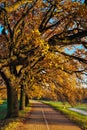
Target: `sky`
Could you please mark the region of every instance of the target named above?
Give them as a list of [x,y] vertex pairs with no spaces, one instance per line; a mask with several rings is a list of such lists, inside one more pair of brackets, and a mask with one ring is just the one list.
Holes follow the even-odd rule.
[[[0,36],[2,33],[2,31],[4,27],[0,24]],[[7,33],[8,33],[8,30],[4,31]]]
[[1,24],[0,25],[0,35],[1,35],[3,28]]
[[80,50],[85,49],[86,52],[87,50],[82,46],[84,45],[73,45],[71,48],[71,49],[67,47],[67,48],[64,49],[65,52],[71,55],[74,54],[77,49]]
[[73,0],[71,1],[76,1],[84,3],[84,0]]

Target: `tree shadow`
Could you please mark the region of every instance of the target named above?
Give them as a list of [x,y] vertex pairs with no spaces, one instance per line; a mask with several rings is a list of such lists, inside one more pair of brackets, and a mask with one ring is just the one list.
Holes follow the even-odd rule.
[[46,122],[47,120],[48,124],[55,125],[61,125],[59,124],[66,125],[71,125],[72,124],[70,120],[68,119],[63,115],[61,115],[61,113],[52,109],[50,106],[50,109],[48,105],[46,105],[37,103],[33,103],[33,106],[32,104],[33,109],[30,116],[25,119],[25,123],[30,124],[45,124],[45,120]]

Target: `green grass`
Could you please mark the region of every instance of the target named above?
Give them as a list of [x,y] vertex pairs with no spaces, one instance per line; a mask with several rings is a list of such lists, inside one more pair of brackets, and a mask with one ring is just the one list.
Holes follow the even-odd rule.
[[[19,117],[16,118],[6,119],[3,118],[6,116],[6,107],[7,109],[6,104],[7,106],[6,101],[5,101],[1,104],[0,105],[0,119],[4,119],[5,120],[1,120],[5,122],[4,123],[0,130],[12,130],[16,128],[20,125],[21,125],[23,120],[27,117],[27,115],[31,110],[31,103],[27,108],[26,106],[25,110],[23,110],[19,111]],[[2,114],[2,112],[3,112],[3,113]]]
[[[67,103],[65,103],[65,105],[61,102],[56,102],[48,101],[50,102],[46,101],[42,101],[45,103],[52,106],[53,107],[61,112],[61,113],[65,114],[68,118],[80,126],[83,130],[87,130],[87,116],[85,116],[70,110],[67,109],[70,107],[72,107]],[[82,106],[84,106],[80,104],[80,106],[75,106],[78,108],[80,107],[81,109],[81,105]],[[86,107],[82,107],[83,108],[84,108]]]
[[87,104],[77,104],[79,105],[75,106],[75,108],[87,111]]
[[0,119],[4,119],[6,115],[7,111],[7,105],[6,100],[0,100]]
[[26,110],[23,110],[19,111],[19,117],[21,118],[25,118],[27,114],[31,111],[31,104],[29,104],[29,106],[24,109]]

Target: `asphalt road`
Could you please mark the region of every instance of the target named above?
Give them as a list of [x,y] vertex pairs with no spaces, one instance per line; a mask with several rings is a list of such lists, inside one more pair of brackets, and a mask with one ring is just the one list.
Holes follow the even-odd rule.
[[22,127],[20,126],[19,130],[81,130],[81,129],[69,120],[63,115],[61,115],[61,113],[57,111],[56,111],[47,105],[43,104],[39,102],[33,101],[32,104],[33,109],[32,110],[31,114],[28,116],[27,117]]

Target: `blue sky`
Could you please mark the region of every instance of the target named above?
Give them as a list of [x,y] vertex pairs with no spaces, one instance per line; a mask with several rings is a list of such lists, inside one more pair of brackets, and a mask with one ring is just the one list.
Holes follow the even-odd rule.
[[73,45],[71,48],[71,49],[67,47],[67,48],[64,49],[66,53],[71,54],[72,55],[78,48],[79,50],[86,49],[82,46],[84,45]]
[[[4,27],[0,24],[0,36],[2,33],[2,31]],[[6,34],[8,33],[8,30],[5,30]]]
[[[81,58],[85,59],[86,57],[85,51],[86,52],[87,52],[87,48],[86,50],[83,45],[79,44],[81,45],[72,45],[72,47],[70,49],[69,46],[64,49],[65,53],[69,54],[70,55],[74,55],[74,54],[78,49],[79,53],[81,50],[84,50],[84,53],[81,52],[79,55]],[[76,54],[75,53],[75,55],[76,55]],[[77,55],[78,55],[78,54],[77,53]]]
[[84,0],[73,0],[71,1],[75,1],[78,2],[76,1],[84,3]]
[[1,35],[3,28],[3,27],[0,23],[0,35]]

